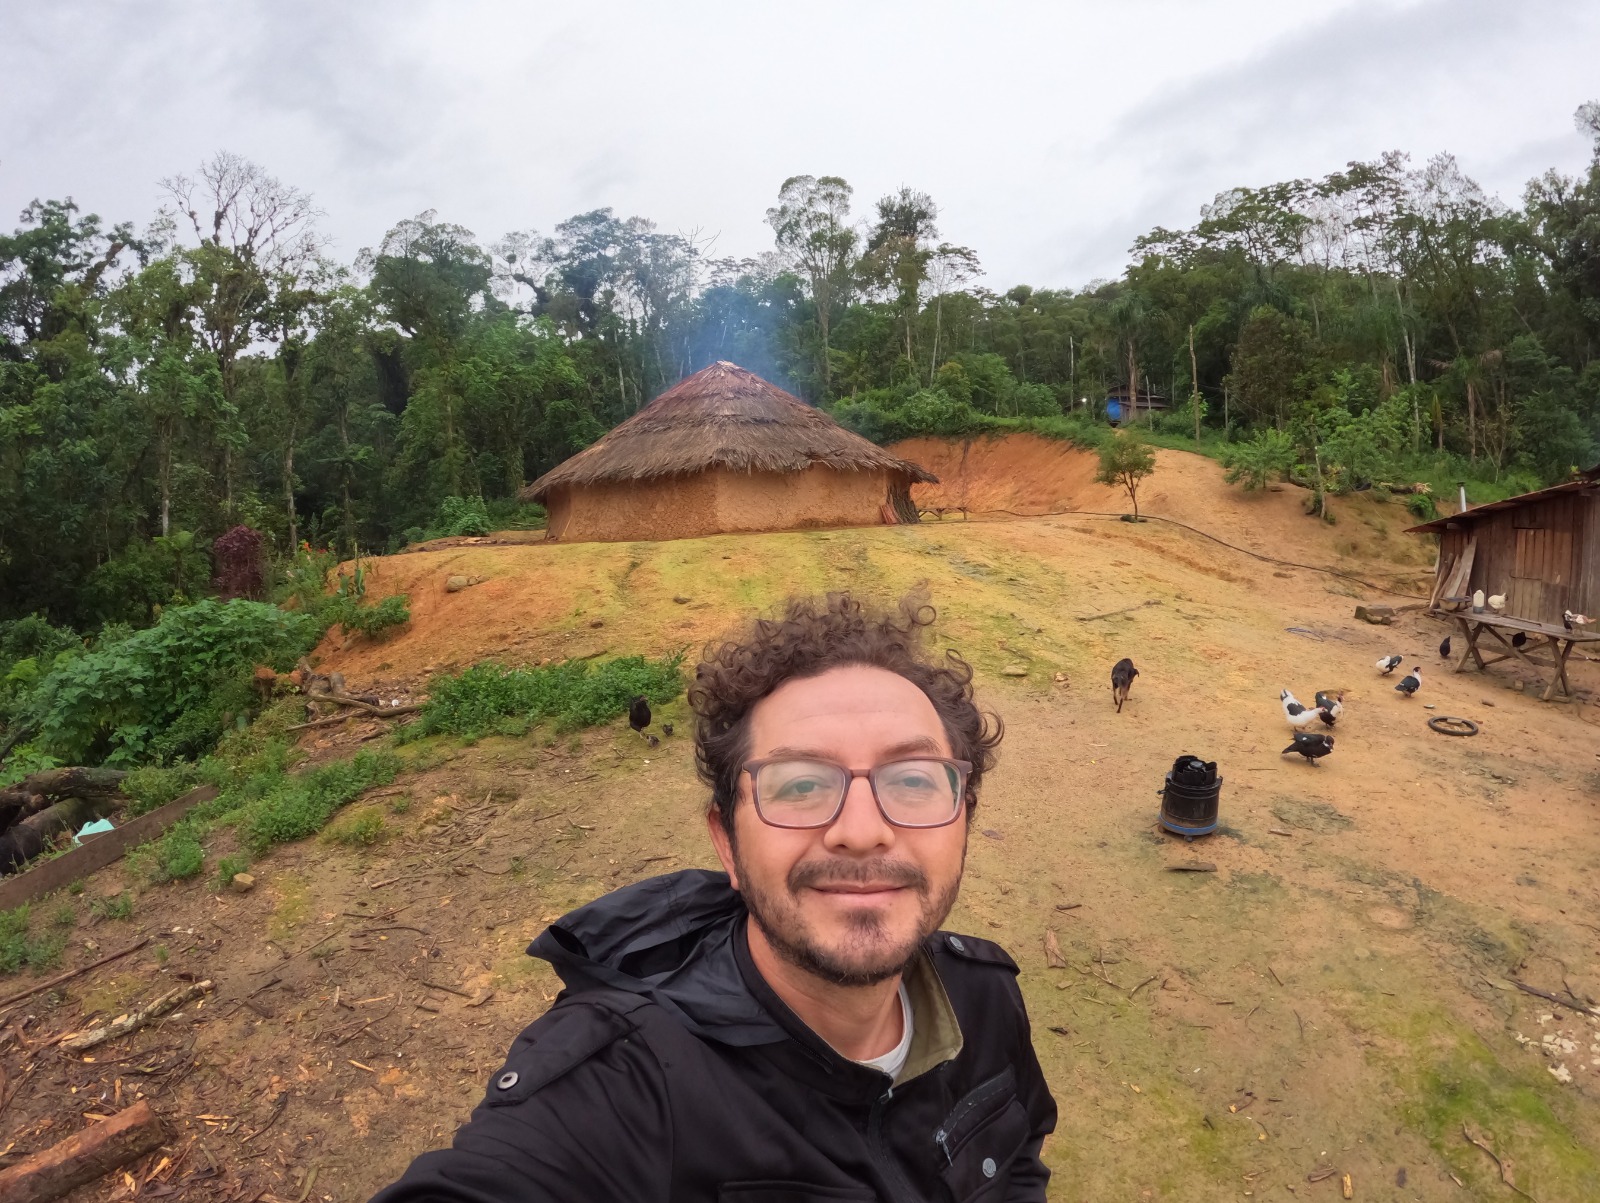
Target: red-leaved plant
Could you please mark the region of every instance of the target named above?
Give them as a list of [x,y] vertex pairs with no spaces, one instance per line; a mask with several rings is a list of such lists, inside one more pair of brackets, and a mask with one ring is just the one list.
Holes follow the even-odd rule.
[[238,598],[260,601],[265,591],[265,539],[259,532],[241,523],[214,540],[212,549],[215,573],[213,584],[222,600]]

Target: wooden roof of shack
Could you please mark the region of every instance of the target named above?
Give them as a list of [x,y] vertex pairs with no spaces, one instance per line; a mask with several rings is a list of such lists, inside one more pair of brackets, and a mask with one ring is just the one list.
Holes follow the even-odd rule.
[[717,467],[742,472],[799,472],[819,463],[843,471],[880,470],[903,473],[914,482],[935,482],[937,478],[915,464],[899,458],[837,424],[829,415],[731,362],[719,361],[673,386],[591,446],[573,456],[520,491],[520,499],[540,501],[554,488],[637,481],[696,473]]
[[1441,533],[1452,524],[1474,521],[1502,511],[1513,509],[1568,493],[1600,489],[1600,465],[1582,472],[1572,479],[1557,485],[1469,508],[1458,513],[1445,516],[1407,529],[1405,533]]

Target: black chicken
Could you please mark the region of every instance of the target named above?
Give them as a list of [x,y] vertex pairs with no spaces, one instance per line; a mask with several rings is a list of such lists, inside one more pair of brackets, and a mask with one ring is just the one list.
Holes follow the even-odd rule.
[[631,703],[628,711],[629,725],[637,733],[643,734],[646,728],[650,727],[652,716],[647,698],[641,695],[634,698]]
[[1334,736],[1325,733],[1295,732],[1292,738],[1292,744],[1279,754],[1296,753],[1302,755],[1314,767],[1318,758],[1331,754],[1334,746]]

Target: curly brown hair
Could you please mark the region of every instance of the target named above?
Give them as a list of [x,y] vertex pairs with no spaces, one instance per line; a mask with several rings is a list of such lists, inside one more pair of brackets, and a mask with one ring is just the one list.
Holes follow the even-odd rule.
[[972,669],[957,653],[948,650],[940,663],[929,658],[922,647],[922,632],[935,621],[935,609],[915,594],[902,600],[892,611],[875,610],[846,592],[829,594],[825,599],[790,598],[780,619],[758,619],[737,637],[707,646],[687,696],[696,717],[695,740],[698,775],[712,789],[711,803],[731,835],[742,765],[747,760],[750,716],[754,706],[788,680],[817,676],[835,667],[875,666],[901,675],[923,691],[939,715],[954,757],[973,764],[967,785],[967,817],[970,824],[984,773],[993,767],[1004,727],[998,716],[981,713],[973,701]]

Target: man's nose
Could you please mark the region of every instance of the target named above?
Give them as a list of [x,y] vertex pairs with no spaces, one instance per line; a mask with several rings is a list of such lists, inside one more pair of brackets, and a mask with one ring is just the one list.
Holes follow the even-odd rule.
[[885,820],[873,794],[869,780],[863,776],[851,778],[841,812],[825,833],[826,846],[842,850],[867,850],[892,845],[894,841],[894,827]]

